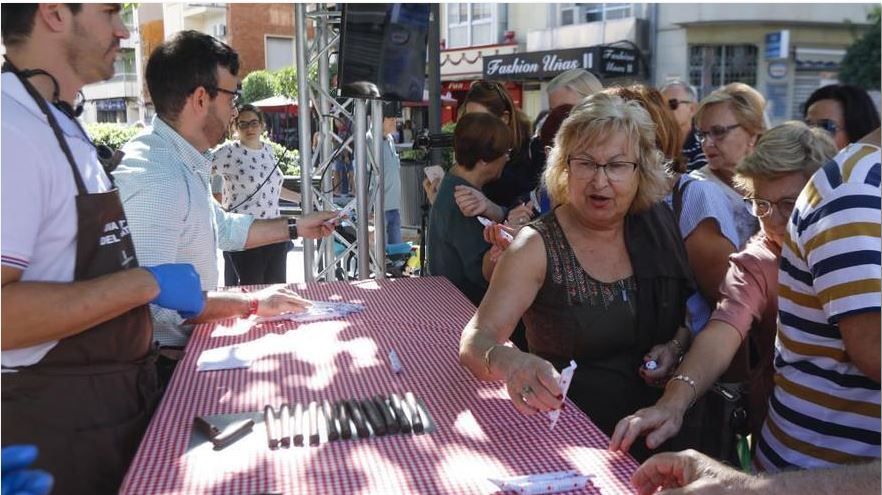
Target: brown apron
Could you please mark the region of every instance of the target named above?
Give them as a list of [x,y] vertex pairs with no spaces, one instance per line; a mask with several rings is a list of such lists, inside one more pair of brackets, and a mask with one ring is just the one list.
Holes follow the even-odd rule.
[[[16,373],[2,373],[2,420],[3,444],[35,444],[40,450],[35,467],[47,470],[55,477],[54,494],[95,494],[116,493],[159,399],[152,342],[152,324],[148,307],[143,305],[73,336],[62,339],[35,365],[18,368]],[[75,281],[83,281],[138,266],[125,215],[116,189],[103,193],[89,194],[58,124],[47,103],[20,74],[16,74],[45,114],[71,167],[78,190],[76,201],[78,224]]]

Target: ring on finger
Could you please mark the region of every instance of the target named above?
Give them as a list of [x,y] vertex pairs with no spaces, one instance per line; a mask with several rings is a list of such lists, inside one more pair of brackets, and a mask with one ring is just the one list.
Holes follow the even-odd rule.
[[522,401],[526,402],[527,401],[527,397],[528,395],[533,393],[533,389],[528,385],[524,385],[521,391],[521,395]]

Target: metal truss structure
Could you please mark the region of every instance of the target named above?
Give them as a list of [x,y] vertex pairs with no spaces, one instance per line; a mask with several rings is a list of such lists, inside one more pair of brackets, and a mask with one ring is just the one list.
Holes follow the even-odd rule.
[[[334,201],[333,167],[337,157],[345,150],[352,154],[355,174],[355,196],[344,209],[350,210],[354,200],[354,215],[350,214],[355,227],[355,236],[346,236],[338,230],[334,235],[319,241],[304,239],[304,272],[306,281],[333,280],[342,272],[344,276],[361,279],[385,277],[385,229],[382,154],[382,102],[378,100],[338,99],[330,94],[330,59],[339,43],[340,12],[328,9],[324,4],[315,4],[315,10],[307,11],[310,4],[299,3],[294,5],[296,29],[296,60],[299,94],[299,125],[301,173],[301,189],[303,213],[342,210]],[[340,119],[352,123],[352,133],[345,140],[338,135],[335,122]],[[308,74],[313,66],[318,72],[317,81],[309,81]],[[307,38],[307,28],[310,24],[315,31],[311,42]],[[370,218],[373,214],[373,243],[370,242]],[[313,115],[317,116],[318,129],[312,130]],[[368,112],[373,133],[368,133]]]

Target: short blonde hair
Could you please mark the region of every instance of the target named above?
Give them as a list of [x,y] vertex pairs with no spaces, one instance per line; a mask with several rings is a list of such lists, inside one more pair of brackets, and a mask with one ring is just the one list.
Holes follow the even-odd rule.
[[749,194],[754,194],[753,180],[759,178],[774,178],[795,172],[802,172],[807,179],[825,163],[835,156],[837,152],[836,146],[827,132],[820,128],[812,128],[800,121],[788,121],[764,133],[758,141],[753,152],[744,157],[736,167],[735,184]]
[[568,88],[582,96],[586,97],[603,90],[603,85],[593,73],[581,68],[575,68],[566,71],[559,74],[549,82],[546,90],[547,94],[562,88]]
[[543,182],[554,206],[569,203],[568,190],[569,176],[567,162],[567,157],[578,148],[603,142],[609,135],[620,132],[626,134],[630,144],[636,147],[639,178],[637,193],[629,209],[629,213],[637,213],[648,209],[668,193],[667,174],[663,165],[664,157],[656,146],[655,125],[648,112],[637,101],[626,101],[618,96],[597,92],[575,107],[564,121],[554,139],[554,146],[549,154],[543,177]]
[[724,86],[714,91],[701,101],[695,115],[695,121],[700,122],[704,112],[711,106],[719,104],[728,104],[734,115],[738,124],[751,135],[761,135],[766,129],[764,112],[766,104],[764,97],[749,85],[735,82]]

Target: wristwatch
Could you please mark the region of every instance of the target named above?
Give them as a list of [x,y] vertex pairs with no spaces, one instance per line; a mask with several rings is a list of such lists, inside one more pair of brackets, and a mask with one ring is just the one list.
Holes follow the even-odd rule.
[[294,240],[298,238],[298,232],[296,224],[296,219],[292,218],[288,218],[288,230],[290,239]]

